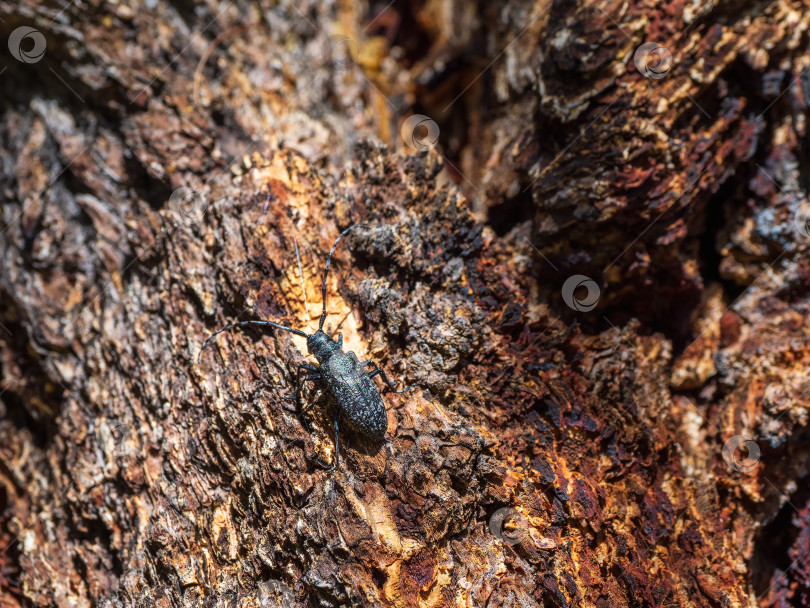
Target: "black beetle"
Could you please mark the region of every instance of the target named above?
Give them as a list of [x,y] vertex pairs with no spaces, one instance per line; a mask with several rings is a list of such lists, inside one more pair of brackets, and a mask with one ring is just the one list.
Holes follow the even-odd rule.
[[[286,399],[295,400],[300,413],[301,408],[300,397],[303,382],[322,380],[337,403],[334,420],[336,459],[334,465],[327,471],[332,472],[339,464],[338,418],[342,414],[349,427],[367,439],[378,441],[383,439],[387,430],[387,415],[381,395],[371,378],[379,374],[390,389],[397,393],[408,391],[412,386],[399,390],[378,365],[371,361],[360,362],[355,352],[343,352],[343,335],[339,333],[337,342],[322,330],[326,317],[326,282],[332,256],[340,240],[349,232],[360,225],[353,225],[343,231],[337,238],[328,255],[324,271],[322,287],[323,308],[317,331],[311,334],[268,321],[247,321],[231,324],[215,332],[203,342],[198,359],[206,345],[220,333],[243,325],[255,325],[268,326],[287,331],[306,338],[308,353],[315,356],[320,366],[301,363],[298,368],[294,395],[288,395]],[[372,371],[365,371],[368,365],[374,366]],[[302,378],[302,370],[310,373]]]

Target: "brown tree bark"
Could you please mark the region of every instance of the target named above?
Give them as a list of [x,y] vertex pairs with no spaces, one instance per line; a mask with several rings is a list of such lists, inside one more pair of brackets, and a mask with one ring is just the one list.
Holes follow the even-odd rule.
[[[807,187],[808,5],[804,1],[669,3],[432,0],[424,3],[120,2],[0,2],[2,117],[0,124],[0,606],[242,606],[521,607],[793,607],[810,605],[810,451],[808,447],[810,236]],[[321,388],[307,388],[303,418],[286,399],[307,349],[301,337],[249,329],[225,334],[200,354],[203,339],[229,322],[270,318],[310,332],[317,326],[323,261],[339,231],[362,222],[339,246],[328,278],[328,324],[362,360],[373,359],[414,392],[385,394],[389,433],[379,446],[342,430],[340,467],[328,473],[335,458],[331,400]]]

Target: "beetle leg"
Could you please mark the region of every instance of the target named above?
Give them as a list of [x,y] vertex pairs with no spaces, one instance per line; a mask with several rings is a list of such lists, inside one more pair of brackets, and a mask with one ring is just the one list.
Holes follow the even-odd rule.
[[323,377],[319,374],[314,374],[306,376],[301,379],[299,373],[299,380],[298,384],[296,388],[294,397],[291,398],[296,401],[297,409],[299,416],[302,412],[302,405],[300,399],[300,394],[303,388],[303,383],[307,381],[313,381],[321,379]]
[[338,428],[338,418],[340,413],[339,408],[336,408],[334,420],[335,442],[335,462],[333,466],[326,471],[330,473],[335,470],[339,463],[339,451]]
[[374,366],[374,370],[368,373],[368,378],[372,378],[379,373],[382,377],[382,378],[389,388],[396,393],[402,393],[411,390],[413,387],[413,385],[408,386],[403,389],[399,390],[396,389],[396,383],[392,382],[387,376],[384,370],[378,366],[375,362],[369,360],[360,364],[364,366],[370,364]]
[[[320,371],[318,367],[308,363],[302,363],[298,365],[296,384],[296,390],[292,393],[288,394],[284,398],[291,401],[295,400],[299,406],[298,402],[300,394],[300,390],[302,385],[302,381],[314,380],[320,377],[319,373]],[[301,378],[301,370],[305,370],[313,373],[311,377]]]
[[317,380],[323,377],[318,373],[313,373],[302,378],[301,374],[303,370],[311,372],[320,372],[316,366],[306,363],[301,363],[298,368],[296,386],[294,393],[285,396],[285,400],[294,400],[296,403],[296,409],[297,415],[301,420],[308,433],[311,429],[303,416],[302,406],[300,397],[304,382]]

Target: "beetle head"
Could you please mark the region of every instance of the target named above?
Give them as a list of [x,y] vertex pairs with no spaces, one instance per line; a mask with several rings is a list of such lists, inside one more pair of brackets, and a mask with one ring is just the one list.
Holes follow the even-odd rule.
[[320,329],[307,337],[307,347],[308,353],[314,355],[321,364],[328,359],[333,352],[339,349],[337,342],[328,336],[328,335]]

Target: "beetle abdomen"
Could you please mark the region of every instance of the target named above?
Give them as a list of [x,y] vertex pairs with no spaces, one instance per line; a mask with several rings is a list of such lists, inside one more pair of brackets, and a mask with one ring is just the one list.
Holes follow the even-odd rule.
[[382,398],[376,386],[351,354],[339,352],[335,354],[321,366],[321,372],[342,413],[344,420],[352,430],[370,439],[377,440],[383,439],[387,430],[387,416]]
[[383,439],[387,430],[387,416],[382,398],[377,388],[367,376],[363,375],[359,380],[360,390],[357,397],[344,401],[338,400],[346,422],[353,430],[371,439],[379,440]]

